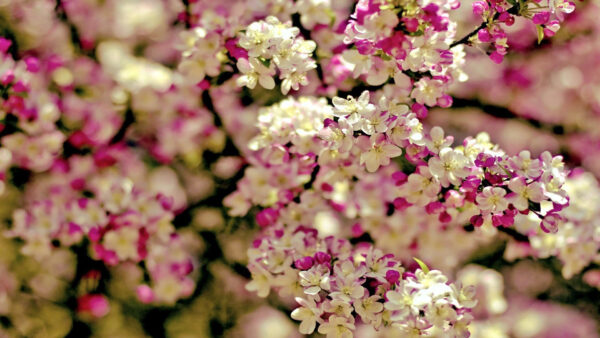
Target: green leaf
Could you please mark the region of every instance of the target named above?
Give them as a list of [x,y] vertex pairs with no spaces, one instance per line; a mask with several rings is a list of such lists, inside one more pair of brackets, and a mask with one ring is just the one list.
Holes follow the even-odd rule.
[[413,259],[417,262],[421,269],[422,270],[427,274],[430,271],[428,267],[424,262],[417,258],[413,257]]
[[536,26],[537,30],[538,44],[540,44],[544,37],[544,33],[543,28],[541,25],[538,25]]
[[271,61],[270,59],[266,59],[262,57],[258,58],[258,59],[265,67],[269,68],[270,66]]

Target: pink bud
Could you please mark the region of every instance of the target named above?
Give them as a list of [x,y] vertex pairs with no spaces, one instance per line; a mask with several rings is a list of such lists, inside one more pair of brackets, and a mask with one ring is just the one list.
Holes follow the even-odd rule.
[[15,77],[14,74],[13,70],[9,69],[10,70],[5,71],[1,78],[0,79],[0,84],[4,85],[4,86],[8,85],[13,82]]
[[198,83],[197,86],[199,88],[203,90],[206,90],[210,88],[210,82],[206,79],[204,79]]
[[423,105],[418,103],[414,103],[411,107],[411,109],[417,116],[417,118],[421,119],[425,119],[427,116],[428,112],[427,108]]
[[117,160],[111,155],[107,149],[99,149],[93,156],[95,165],[100,168],[108,167],[111,166],[116,163]]
[[397,197],[399,198],[394,199],[393,204],[395,209],[399,211],[402,211],[412,205],[412,204],[408,202],[405,198],[401,197]]
[[418,31],[419,26],[419,22],[418,19],[414,18],[403,17],[402,20],[404,23],[405,27],[408,32],[414,32]]
[[501,54],[496,51],[493,51],[489,56],[489,57],[494,63],[499,64],[503,61],[504,55]]
[[141,302],[145,304],[151,303],[154,299],[154,293],[152,289],[147,285],[141,285],[137,287],[136,292],[137,296],[140,301]]
[[445,208],[440,201],[435,201],[430,203],[425,206],[425,211],[429,214],[433,214],[438,213],[444,210]]
[[105,316],[109,311],[109,304],[107,299],[103,295],[95,294],[87,294],[82,296],[77,299],[78,306],[77,311],[80,314],[90,315],[94,318],[99,318]]
[[440,212],[439,218],[438,216],[439,221],[443,223],[447,223],[451,221],[452,219],[451,215],[445,211],[444,210],[441,214]]
[[228,51],[230,55],[236,59],[244,58],[246,59],[248,58],[248,54],[246,50],[238,46],[237,45],[238,39],[230,39],[226,41],[225,46]]
[[480,29],[478,33],[478,39],[482,42],[490,42],[491,40],[491,36],[488,30],[486,29]]
[[91,143],[88,137],[83,131],[79,130],[73,132],[69,138],[69,143],[75,147],[80,148]]
[[272,208],[266,208],[258,213],[256,216],[256,221],[258,225],[262,227],[266,227],[273,224],[277,221],[279,214],[278,216],[278,211]]
[[482,226],[483,222],[484,221],[482,216],[480,215],[475,215],[470,218],[470,222],[473,226],[478,227]]
[[549,20],[550,16],[550,12],[544,11],[546,12],[540,12],[535,14],[532,18],[533,23],[537,25],[541,25],[546,23]]
[[26,92],[29,90],[27,86],[20,80],[13,85],[13,89],[15,93],[21,93]]
[[391,284],[395,284],[400,278],[400,274],[398,271],[394,270],[388,270],[386,273],[386,280]]
[[482,16],[484,13],[485,12],[489,10],[489,6],[488,6],[487,2],[483,1],[475,1],[472,5],[472,9],[474,14],[478,16]]
[[38,72],[40,68],[40,64],[39,60],[36,57],[28,56],[24,58],[25,65],[26,64],[27,71],[34,73]]
[[322,251],[319,251],[314,254],[315,261],[316,260],[318,264],[328,263],[331,261],[331,257],[329,254]]
[[6,53],[12,44],[12,41],[8,39],[1,37],[0,38],[0,53]]
[[453,102],[452,96],[445,94],[443,95],[437,99],[437,104],[442,108],[447,108],[451,106]]
[[361,236],[364,232],[364,231],[360,223],[355,223],[351,228],[352,236],[356,238]]
[[304,257],[299,259],[295,261],[295,267],[301,270],[307,270],[311,268],[314,264],[314,261],[312,257],[310,256],[306,256]]
[[363,55],[370,55],[375,51],[375,47],[374,46],[370,41],[366,40],[359,40],[355,42],[355,46],[356,46],[359,53]]
[[85,179],[81,178],[76,178],[70,182],[70,185],[73,190],[81,191],[82,190],[85,188]]
[[545,215],[540,225],[542,230],[547,233],[554,233],[558,232],[558,224],[561,219],[561,218],[558,214],[550,213],[546,215]]
[[397,171],[392,174],[392,178],[395,182],[395,185],[399,186],[406,182],[408,177],[404,172],[400,171]]

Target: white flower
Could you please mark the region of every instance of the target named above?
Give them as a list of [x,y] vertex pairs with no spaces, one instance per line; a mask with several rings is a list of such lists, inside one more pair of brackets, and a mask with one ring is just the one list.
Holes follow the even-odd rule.
[[461,178],[464,178],[469,175],[469,169],[466,167],[468,159],[460,152],[448,147],[440,150],[439,154],[439,158],[434,156],[428,162],[430,173],[438,179],[443,187],[447,187],[451,184],[458,186],[461,182]]
[[377,109],[373,104],[369,103],[369,91],[363,91],[357,100],[353,97],[349,96],[345,99],[338,97],[334,97],[332,100],[334,107],[334,116],[343,117],[347,116],[348,123],[354,126],[354,130],[360,129],[359,122],[363,116],[369,116]]
[[250,24],[247,28],[245,33],[241,35],[238,44],[243,48],[248,51],[248,55],[251,57],[265,56],[269,56],[268,50],[272,41],[270,41],[273,34],[274,27],[266,22],[264,21],[258,21]]
[[328,24],[332,20],[331,13],[331,5],[330,0],[300,0],[296,2],[296,10],[301,14],[300,21],[303,27],[310,30],[311,29],[318,24]]
[[323,303],[323,310],[326,312],[334,314],[332,315],[340,316],[348,318],[352,317],[352,307],[348,301],[337,299],[327,300]]
[[371,149],[361,154],[360,159],[360,165],[365,164],[366,168],[368,172],[374,172],[381,166],[387,166],[390,162],[390,158],[398,157],[402,155],[402,149],[388,141],[384,134],[378,134],[376,135],[372,135],[370,139],[371,145]]
[[511,203],[519,210],[524,210],[528,209],[528,201],[530,200],[537,203],[541,202],[544,198],[544,193],[543,188],[539,182],[533,182],[527,185],[524,177],[516,177],[511,179],[508,185],[509,189],[515,193],[510,199]]
[[384,307],[383,303],[378,301],[382,297],[374,295],[367,298],[355,300],[353,304],[355,311],[361,316],[362,320],[366,323],[372,322],[376,322],[382,318],[378,315],[383,311]]
[[333,299],[337,299],[345,302],[349,302],[354,299],[362,298],[365,294],[366,290],[356,279],[351,276],[350,277],[336,276],[336,277],[333,289],[336,290],[328,295]]
[[539,177],[542,173],[542,162],[538,159],[531,159],[531,155],[529,151],[524,150],[520,152],[517,156],[513,156],[513,157],[509,159],[510,166],[520,175],[525,176],[529,178],[535,178]]
[[508,202],[505,196],[507,191],[502,188],[498,187],[491,187],[489,186],[484,188],[482,192],[477,195],[476,201],[479,207],[482,211],[486,211],[492,213],[500,213],[508,208]]
[[328,321],[324,323],[319,326],[318,333],[325,334],[327,338],[349,338],[353,337],[353,331],[355,327],[354,323],[350,321],[350,319],[333,315],[333,316],[329,317]]
[[415,83],[414,89],[411,95],[418,103],[427,105],[432,107],[436,105],[437,101],[443,94],[443,84],[441,81],[432,79],[427,77],[424,77]]
[[428,138],[426,141],[426,145],[429,150],[435,153],[439,153],[442,148],[450,147],[453,141],[453,136],[444,137],[444,132],[442,128],[438,126],[434,126],[430,131],[429,136],[430,134],[430,141]]
[[307,71],[316,68],[316,63],[310,58],[307,62],[303,62],[290,69],[283,69],[280,75],[280,79],[282,79],[281,90],[282,94],[286,95],[290,90],[290,89],[299,90],[300,85],[308,85]]
[[132,227],[123,227],[117,230],[108,232],[103,239],[103,246],[107,249],[115,252],[120,260],[134,259],[138,258],[138,248],[139,230]]
[[268,68],[255,58],[246,59],[240,58],[237,63],[237,67],[242,74],[236,81],[237,86],[245,86],[251,89],[255,88],[257,81],[264,89],[272,89],[276,86],[272,76],[275,75],[275,70],[271,64]]
[[301,306],[297,308],[291,313],[291,317],[296,320],[301,321],[299,328],[299,332],[303,334],[310,334],[314,332],[317,323],[322,321],[320,317],[323,312],[319,307],[314,300],[319,298],[310,297],[307,299],[297,297],[295,299],[297,303],[301,305]]
[[316,295],[322,290],[329,290],[329,270],[319,265],[315,266],[308,270],[299,272],[300,279],[300,283],[304,288],[304,293],[308,295]]
[[425,138],[423,132],[423,126],[421,122],[416,117],[415,113],[410,113],[400,119],[399,120],[398,125],[391,130],[390,136],[393,142],[398,145],[402,145],[404,140],[408,140],[412,144],[418,145],[420,146],[425,144]]
[[403,321],[407,316],[411,315],[418,313],[418,309],[413,306],[413,298],[409,291],[405,287],[399,286],[393,291],[388,291],[386,294],[387,301],[384,305],[385,309],[393,312],[389,319],[396,321]]
[[406,198],[408,202],[418,205],[423,206],[437,198],[437,194],[441,191],[441,186],[438,180],[433,176],[429,170],[421,170],[408,176],[407,182],[399,188],[400,196]]
[[342,54],[342,60],[348,67],[353,73],[354,78],[356,78],[363,74],[368,73],[372,65],[372,61],[370,55],[364,55],[360,54],[357,50],[353,49],[349,50],[345,50]]
[[245,287],[247,291],[256,291],[258,296],[264,298],[268,296],[273,282],[273,276],[264,268],[257,264],[250,264],[248,267],[251,273],[252,279]]

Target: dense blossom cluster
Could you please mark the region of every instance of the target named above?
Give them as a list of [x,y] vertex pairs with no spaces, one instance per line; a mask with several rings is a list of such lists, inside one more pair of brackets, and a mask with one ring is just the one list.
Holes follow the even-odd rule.
[[[512,243],[507,250],[506,254],[511,260],[529,254],[542,258],[553,256],[557,257],[563,262],[562,273],[565,278],[570,278],[581,271],[592,262],[597,262],[600,258],[598,252],[600,248],[598,239],[600,235],[599,233],[598,218],[596,206],[600,197],[600,188],[595,178],[589,173],[576,172],[566,181],[565,188],[571,199],[571,204],[560,213],[561,217],[557,224],[557,233],[551,236],[536,231],[530,218],[524,215],[517,216],[521,219],[516,222],[518,231],[524,234],[528,234],[530,239],[529,246],[523,247],[523,243]],[[541,207],[550,207],[545,204]]]
[[[284,336],[322,334],[328,337],[377,336],[493,337],[543,335],[545,328],[507,324],[531,305],[531,314],[557,316],[568,312],[504,292],[506,284],[531,298],[548,291],[552,276],[540,265],[556,262],[565,281],[582,273],[585,284],[600,286],[596,264],[600,264],[599,184],[596,178],[580,169],[567,169],[575,161],[569,151],[553,157],[551,152],[499,146],[480,126],[466,134],[430,122],[432,111],[461,106],[488,101],[516,110],[515,116],[542,127],[549,120],[535,120],[558,101],[562,115],[574,96],[579,110],[598,112],[597,83],[581,69],[598,65],[586,34],[598,28],[567,0],[516,1],[396,0],[263,0],[183,1],[175,0],[40,1],[0,0],[0,236],[0,336],[145,336],[159,326],[159,335],[184,336],[192,330],[199,336],[272,336],[278,326]],[[557,32],[562,22],[585,37],[566,41]],[[574,130],[586,131],[578,140],[598,140],[595,129],[578,123]],[[594,332],[584,319],[582,329],[558,331],[566,336]],[[535,49],[537,67],[528,67],[529,58],[517,56]],[[468,263],[491,264],[501,263],[503,273]],[[260,308],[256,296],[267,298],[274,290],[278,295]],[[555,90],[562,93],[541,103],[540,97]],[[545,117],[558,126],[569,117]],[[577,55],[578,69],[569,62],[571,54]],[[584,4],[586,10],[598,12],[596,4]],[[286,310],[299,328],[277,310]],[[564,133],[562,126],[549,128],[551,132]],[[531,273],[531,282],[523,278],[523,269]],[[571,93],[585,83],[580,95]],[[40,308],[40,321],[31,309]]]
[[[249,209],[251,203],[269,207],[278,202],[271,210],[275,214],[303,189],[313,171],[316,175],[315,182],[326,182],[314,189],[326,196],[338,183],[351,187],[353,177],[361,178],[361,164],[370,173],[390,164],[391,159],[401,157],[414,169],[410,171],[396,171],[390,175],[396,187],[387,203],[401,210],[413,205],[421,207],[429,214],[437,214],[441,223],[464,223],[467,219],[474,225],[512,226],[517,213],[535,213],[544,232],[557,232],[558,212],[569,203],[562,187],[567,176],[561,158],[545,153],[539,158],[533,158],[526,150],[515,156],[508,156],[490,142],[486,135],[466,139],[461,147],[451,148],[452,137],[445,137],[442,128],[434,127],[429,134],[423,133],[420,121],[404,106],[404,114],[388,111],[387,98],[382,97],[378,108],[369,101],[369,93],[365,91],[358,99],[334,97],[332,108],[323,101],[303,97],[294,103],[291,99],[262,110],[259,114],[261,133],[250,144],[251,148],[262,150],[256,167],[239,184],[239,190],[226,201],[241,212]],[[539,206],[542,201],[553,202],[553,209],[541,211]],[[287,173],[295,173],[284,181],[277,178]],[[260,177],[273,177],[272,182],[260,180]],[[271,175],[257,174],[269,170]],[[346,173],[331,176],[341,170]],[[270,200],[269,195],[279,197]],[[263,190],[258,196],[254,193]],[[342,210],[347,206],[339,205]]]
[[266,297],[273,286],[282,295],[292,295],[300,306],[291,313],[292,318],[301,321],[300,333],[311,334],[319,323],[318,332],[331,337],[350,337],[355,327],[355,318],[376,328],[392,326],[405,336],[418,336],[426,334],[444,334],[452,336],[465,336],[468,323],[470,319],[469,309],[475,305],[472,290],[447,283],[447,278],[436,270],[429,271],[425,265],[413,272],[406,272],[394,255],[386,255],[370,246],[352,246],[349,241],[333,237],[319,238],[317,230],[300,226],[296,228],[269,228],[269,234],[257,240],[249,251],[250,265],[253,281],[247,285],[247,289],[257,291],[260,296]]
[[[41,261],[54,250],[79,244],[84,241],[90,245],[92,258],[102,261],[110,267],[125,262],[143,262],[148,271],[151,287],[140,285],[138,291],[141,301],[148,302],[171,303],[193,292],[193,281],[188,276],[194,268],[194,259],[183,244],[184,240],[177,235],[171,222],[173,218],[174,198],[161,193],[160,183],[177,184],[170,176],[174,174],[168,172],[148,177],[160,182],[148,182],[156,192],[142,190],[132,179],[123,175],[127,167],[135,169],[136,165],[126,158],[131,155],[126,149],[113,148],[104,154],[104,158],[80,157],[71,157],[68,162],[56,163],[48,175],[41,177],[25,191],[25,208],[14,210],[13,225],[6,235],[23,239],[26,243],[21,250],[23,254],[32,256]],[[112,166],[109,162],[119,162],[119,167]]]
[[[7,52],[13,42],[0,36],[0,91],[3,95],[0,99],[1,115],[5,122],[2,126],[3,131],[0,170],[4,171],[13,164],[23,168],[39,172],[46,170],[50,167],[60,151],[65,138],[54,123],[60,118],[60,112],[56,102],[56,96],[48,92],[45,88],[52,82],[60,85],[65,69],[61,67],[61,59],[54,59],[42,65],[37,57],[30,57],[16,61]],[[48,79],[47,75],[54,76]],[[43,65],[46,69],[42,70]]]

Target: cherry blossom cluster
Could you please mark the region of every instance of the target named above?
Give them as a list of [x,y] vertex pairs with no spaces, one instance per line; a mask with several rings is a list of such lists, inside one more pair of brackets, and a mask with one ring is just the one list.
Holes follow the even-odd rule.
[[[533,255],[539,258],[546,258],[552,256],[558,257],[562,263],[562,275],[566,278],[571,278],[593,262],[600,260],[599,250],[600,246],[600,231],[598,225],[598,211],[596,207],[600,196],[600,187],[596,179],[590,173],[575,172],[565,181],[565,188],[570,198],[570,205],[559,212],[560,218],[557,233],[551,235],[538,231],[533,225],[530,216],[519,215],[520,220],[516,221],[518,231],[529,236],[529,243],[512,242],[504,255],[508,258],[513,259],[529,255]],[[548,204],[541,207],[552,208]]]
[[[540,301],[533,298],[536,292],[544,291],[549,288],[547,270],[541,270],[530,262],[524,261],[509,269],[510,272],[502,274],[495,270],[472,264],[466,266],[457,272],[457,280],[464,285],[474,287],[478,302],[471,312],[473,318],[470,327],[471,337],[510,336],[516,337],[539,336],[595,336],[597,328],[593,319],[571,308],[553,303]],[[528,296],[515,294],[508,291],[515,288],[523,290],[529,288]]]
[[237,79],[237,85],[254,88],[257,82],[264,88],[273,90],[275,83],[272,77],[275,73],[275,65],[277,67],[281,81],[281,91],[285,96],[291,89],[298,90],[301,85],[308,85],[307,72],[312,69],[316,68],[316,63],[312,58],[312,54],[316,47],[315,42],[298,37],[300,29],[291,26],[290,22],[283,24],[276,17],[270,16],[266,20],[254,22],[247,27],[245,32],[239,37],[238,45],[248,52],[248,59],[239,58],[237,62],[237,68],[243,75]]
[[[45,89],[51,80],[60,85],[61,75],[65,70],[61,68],[61,62],[57,58],[43,64],[37,58],[32,56],[16,61],[7,52],[13,43],[9,40],[0,36],[0,117],[5,121],[0,125],[3,133],[0,166],[0,170],[4,171],[12,164],[38,172],[47,170],[60,153],[65,138],[54,123],[61,117],[57,104],[57,98]],[[46,78],[47,74],[55,78]],[[48,69],[42,70],[42,65]]]
[[266,297],[273,287],[282,295],[293,295],[299,305],[290,316],[300,322],[300,333],[312,334],[318,325],[317,331],[330,337],[350,337],[358,320],[378,328],[392,326],[400,332],[413,336],[440,334],[461,337],[468,337],[467,326],[471,318],[469,311],[476,303],[473,299],[473,290],[448,283],[447,278],[438,270],[430,270],[424,265],[413,272],[405,271],[400,262],[392,255],[386,255],[370,246],[352,246],[349,241],[332,237],[320,238],[317,230],[300,226],[295,228],[274,226],[268,228],[249,250],[249,268],[252,273],[252,281],[247,285],[247,289],[255,291],[262,297]]
[[489,53],[490,59],[497,63],[501,63],[509,47],[507,34],[502,26],[512,26],[515,22],[515,16],[521,16],[528,19],[537,26],[538,38],[538,43],[545,37],[553,37],[560,27],[560,23],[565,19],[565,15],[574,11],[575,7],[574,2],[566,0],[550,1],[527,1],[523,2],[511,1],[495,1],[479,0],[472,3],[472,12],[483,20],[482,24],[475,34],[467,37],[468,42],[476,44],[491,44],[494,50]]
[[27,187],[25,208],[15,210],[13,214],[13,225],[6,235],[22,239],[25,243],[21,250],[23,254],[42,260],[58,248],[82,245],[89,246],[92,258],[103,261],[107,266],[115,266],[126,262],[143,263],[149,274],[149,285],[143,284],[137,288],[141,302],[174,303],[177,299],[188,296],[194,289],[194,281],[188,277],[194,268],[194,259],[186,249],[171,222],[174,216],[174,199],[161,193],[152,193],[144,190],[130,178],[124,175],[124,166],[135,164],[126,158],[132,156],[126,148],[114,147],[91,157],[70,157],[68,161],[55,163],[48,175],[39,178],[39,182]]
[[[387,100],[383,97],[379,109],[369,101],[369,93],[365,92],[358,98],[333,98],[334,107],[326,107],[325,102],[302,98],[294,105],[290,99],[261,111],[259,118],[262,133],[251,142],[251,148],[263,150],[259,155],[262,160],[250,172],[254,175],[263,175],[270,170],[272,180],[246,177],[238,183],[239,191],[225,200],[230,207],[237,203],[242,214],[249,209],[250,203],[265,206],[272,206],[276,200],[262,198],[255,192],[263,190],[265,194],[278,197],[280,205],[302,191],[312,171],[319,165],[318,177],[324,175],[328,166],[333,170],[340,165],[351,168],[364,165],[367,172],[375,172],[382,166],[388,166],[393,158],[405,160],[414,167],[412,171],[399,171],[392,174],[397,188],[390,202],[399,210],[415,204],[428,213],[437,215],[442,223],[449,223],[453,220],[478,226],[512,226],[517,213],[534,213],[545,232],[557,232],[557,224],[561,217],[558,213],[568,202],[563,186],[567,175],[561,158],[545,153],[539,158],[533,158],[526,150],[515,156],[508,156],[490,141],[486,135],[466,139],[460,147],[450,147],[454,139],[445,136],[442,128],[434,127],[429,134],[423,133],[420,121],[404,105],[403,114],[387,111]],[[543,201],[552,201],[552,210],[540,211],[539,204]],[[339,182],[356,176],[351,170],[346,177],[336,177]],[[298,174],[279,179],[284,172]],[[317,102],[310,109],[304,107],[311,102]],[[330,187],[333,182],[331,176],[327,183]],[[309,113],[320,108],[320,113]],[[307,115],[296,114],[306,110]]]
[[[462,45],[450,48],[454,38],[456,25],[449,18],[448,11],[459,7],[460,3],[456,1],[428,2],[417,2],[415,6],[397,5],[383,1],[359,1],[344,31],[344,43],[352,45],[342,53],[342,60],[347,65],[355,78],[364,75],[366,83],[373,86],[382,85],[392,78],[397,85],[407,89],[411,96],[420,104],[448,106],[450,98],[444,94],[451,83],[456,80],[465,81],[466,77],[460,68],[463,62],[464,53]],[[417,82],[412,83],[411,78]]]
[[[452,91],[453,96],[468,102],[475,98],[483,104],[506,108],[506,112],[530,122],[517,124],[515,119],[495,119],[491,117],[476,117],[475,111],[461,114],[430,114],[440,120],[430,122],[445,125],[442,120],[453,116],[459,119],[469,119],[471,123],[462,125],[477,125],[476,120],[487,125],[494,125],[489,131],[493,139],[511,154],[527,147],[533,154],[546,150],[565,153],[574,166],[581,166],[600,177],[600,162],[597,155],[599,140],[594,128],[599,122],[600,99],[593,90],[598,86],[598,47],[600,43],[598,36],[600,26],[591,19],[600,14],[600,8],[596,2],[582,2],[579,10],[566,17],[565,25],[559,34],[541,48],[537,48],[531,32],[531,26],[518,20],[507,33],[513,49],[508,58],[499,66],[491,67],[483,55],[472,55],[463,68],[470,80]],[[511,135],[519,135],[519,139],[527,139],[529,142],[517,143]],[[466,128],[467,133],[473,133],[473,128]]]
[[[572,14],[575,5],[567,0],[476,0],[471,6],[456,0],[232,0],[210,1],[186,0],[0,0],[0,317],[0,336],[129,336],[194,334],[201,336],[270,336],[287,324],[289,336],[297,335],[296,320],[301,334],[341,337],[378,335],[460,337],[493,335],[494,324],[522,311],[507,311],[514,299],[504,298],[501,273],[465,265],[488,253],[516,276],[515,290],[534,289],[533,282],[518,278],[516,259],[531,257],[549,265],[559,261],[565,279],[586,271],[584,282],[596,286],[600,234],[597,229],[599,185],[591,175],[567,169],[562,157],[536,151],[505,151],[486,132],[454,142],[455,130],[426,121],[432,110],[466,104],[460,93],[514,108],[521,117],[559,125],[550,130],[586,130],[581,139],[598,140],[593,124],[600,103],[595,78],[597,42],[592,39],[566,40],[567,52],[538,57],[532,66],[527,59],[492,69],[484,54],[499,64],[509,51],[555,50],[554,42],[534,47],[534,40],[555,35],[561,21],[574,21],[580,36],[598,31],[593,4]],[[548,276],[532,267],[530,276],[544,286]],[[590,26],[577,26],[576,16],[584,11]],[[482,59],[465,49],[465,45],[482,49]],[[581,62],[580,69],[572,69],[571,52]],[[562,89],[534,82],[563,83]],[[280,297],[260,302],[274,290]],[[501,334],[520,336],[502,326]],[[592,146],[578,150],[583,158]],[[565,161],[576,162],[564,151]]]

